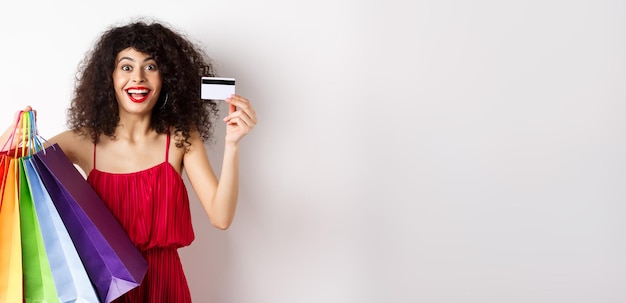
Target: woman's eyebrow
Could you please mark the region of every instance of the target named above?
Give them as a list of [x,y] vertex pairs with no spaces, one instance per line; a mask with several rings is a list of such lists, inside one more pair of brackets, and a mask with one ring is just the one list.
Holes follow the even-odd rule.
[[128,57],[123,57],[119,59],[118,62],[120,62],[126,59],[127,60],[135,62],[133,61],[136,61],[132,58]]
[[[135,62],[135,60],[133,58],[129,57],[123,57],[119,59],[118,62],[120,62],[125,59],[131,61]],[[152,57],[148,57],[143,60],[145,62],[150,61],[154,61],[154,58]]]

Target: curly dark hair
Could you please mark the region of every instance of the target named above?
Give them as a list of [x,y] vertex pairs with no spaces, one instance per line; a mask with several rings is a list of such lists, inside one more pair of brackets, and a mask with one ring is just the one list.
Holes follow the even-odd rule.
[[112,27],[105,31],[80,64],[76,76],[76,83],[72,100],[68,111],[68,127],[79,134],[90,137],[95,144],[102,134],[115,138],[114,133],[120,118],[112,79],[116,57],[120,51],[130,48],[152,56],[159,67],[162,79],[162,87],[159,99],[152,112],[151,127],[158,133],[165,133],[173,129],[177,135],[175,146],[188,148],[190,133],[196,129],[206,143],[211,137],[214,120],[217,116],[218,108],[217,102],[200,99],[200,77],[205,76],[214,76],[214,70],[209,58],[200,47],[193,43],[183,35],[156,21],[136,21],[127,25]]

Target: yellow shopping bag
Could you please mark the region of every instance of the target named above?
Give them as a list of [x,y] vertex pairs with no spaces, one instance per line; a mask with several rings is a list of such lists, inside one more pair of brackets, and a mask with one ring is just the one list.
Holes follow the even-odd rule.
[[0,211],[0,302],[22,302],[23,292],[22,272],[20,223],[19,206],[17,186],[17,159],[4,154],[1,161],[3,165],[6,169],[3,178]]
[[[26,146],[25,142],[21,142],[21,148],[17,148],[0,153],[1,180],[0,189],[0,302],[23,302],[23,278],[22,255],[19,204],[19,177],[18,172],[19,164],[19,157],[22,157],[26,151]],[[23,123],[22,117],[26,114],[23,111],[19,116],[18,120],[10,137],[3,145],[11,147],[13,142],[16,131],[26,127]]]

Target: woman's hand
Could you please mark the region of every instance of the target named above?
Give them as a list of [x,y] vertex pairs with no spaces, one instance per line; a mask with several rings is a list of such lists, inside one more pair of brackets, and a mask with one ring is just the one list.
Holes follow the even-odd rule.
[[248,99],[235,94],[225,100],[229,105],[229,115],[223,119],[227,123],[225,140],[227,144],[230,143],[236,144],[255,127],[257,120],[256,114]]
[[14,119],[12,123],[0,137],[0,151],[4,151],[11,150],[15,149],[19,143],[23,140],[22,128],[18,124],[21,118],[21,114],[24,112],[32,111],[32,106],[25,106],[24,110],[18,111],[14,114]]

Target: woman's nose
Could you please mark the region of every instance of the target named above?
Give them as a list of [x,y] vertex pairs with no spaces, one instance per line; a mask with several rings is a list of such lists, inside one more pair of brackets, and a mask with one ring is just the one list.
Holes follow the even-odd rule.
[[133,75],[132,79],[134,83],[135,82],[140,83],[145,81],[145,78],[142,71],[136,71]]

